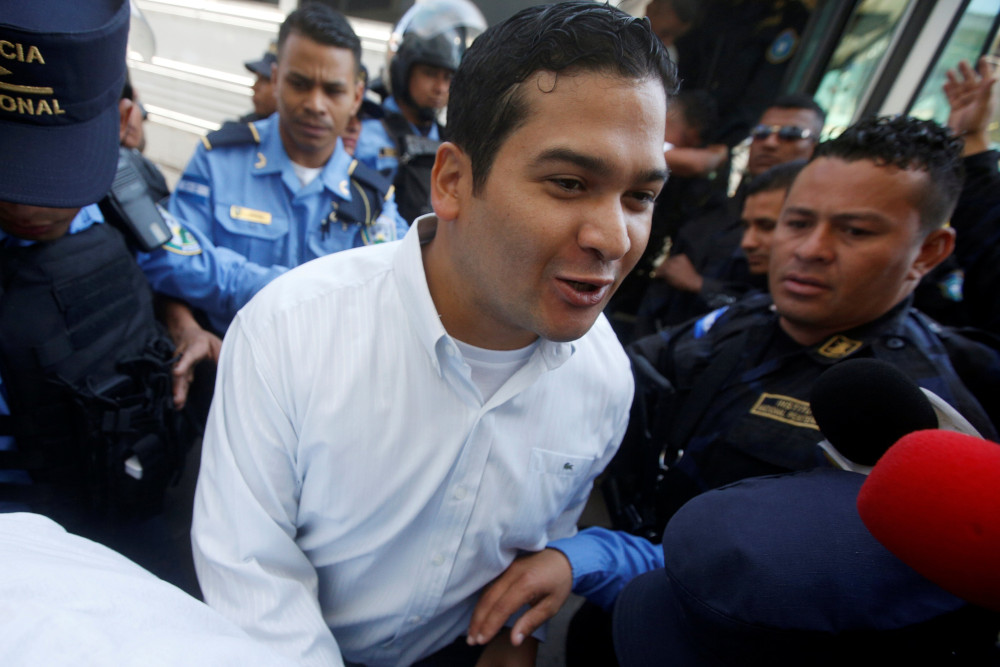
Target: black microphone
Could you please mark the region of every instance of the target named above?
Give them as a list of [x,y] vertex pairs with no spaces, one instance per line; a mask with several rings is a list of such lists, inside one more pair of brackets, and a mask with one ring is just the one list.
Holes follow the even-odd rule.
[[863,466],[873,466],[887,449],[903,436],[914,431],[939,428],[938,417],[931,402],[919,386],[894,366],[886,362],[869,358],[859,358],[837,363],[821,374],[814,385],[810,395],[811,410],[818,427],[829,443],[838,453],[851,462]]

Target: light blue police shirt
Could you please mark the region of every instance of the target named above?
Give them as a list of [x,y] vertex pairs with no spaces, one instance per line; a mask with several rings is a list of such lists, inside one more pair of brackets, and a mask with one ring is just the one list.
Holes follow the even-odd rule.
[[[317,178],[307,185],[302,185],[283,146],[278,129],[279,116],[275,115],[251,124],[260,141],[209,149],[203,144],[197,148],[170,200],[170,211],[187,226],[203,233],[218,247],[230,248],[258,265],[293,267],[315,258],[354,247],[402,238],[408,227],[398,214],[391,194],[381,202],[370,202],[365,194],[352,185],[350,178],[356,164],[338,139],[335,151]],[[381,213],[371,228],[338,219],[338,210],[357,197],[363,198],[361,204],[369,211],[381,204]]]

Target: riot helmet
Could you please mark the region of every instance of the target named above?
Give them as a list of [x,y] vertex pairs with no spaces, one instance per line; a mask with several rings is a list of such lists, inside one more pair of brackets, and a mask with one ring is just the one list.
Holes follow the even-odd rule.
[[403,16],[393,30],[388,43],[389,77],[390,92],[396,99],[416,109],[421,119],[428,121],[434,120],[438,110],[419,106],[410,94],[409,83],[413,65],[423,64],[455,71],[465,51],[475,38],[486,29],[486,21],[479,9],[469,0],[418,0]]

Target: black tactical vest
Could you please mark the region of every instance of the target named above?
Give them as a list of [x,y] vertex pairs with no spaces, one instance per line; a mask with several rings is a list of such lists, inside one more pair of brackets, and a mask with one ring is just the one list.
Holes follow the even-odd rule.
[[430,196],[431,175],[440,141],[413,134],[408,121],[399,113],[387,112],[383,120],[383,125],[396,145],[398,157],[398,169],[393,183],[395,190],[395,201],[400,214],[409,225],[418,217],[433,211]]
[[0,457],[0,468],[28,470],[38,486],[83,488],[96,508],[127,516],[158,511],[164,489],[179,469],[184,456],[175,431],[170,369],[173,345],[154,318],[151,290],[119,232],[108,224],[96,224],[85,231],[25,247],[0,248],[0,371],[11,416],[0,420],[0,433],[14,435],[17,451]]

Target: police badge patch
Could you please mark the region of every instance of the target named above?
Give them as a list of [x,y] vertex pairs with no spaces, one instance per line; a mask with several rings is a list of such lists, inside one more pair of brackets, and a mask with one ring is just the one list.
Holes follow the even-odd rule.
[[788,28],[777,35],[775,39],[769,47],[765,55],[767,62],[774,64],[779,64],[784,62],[790,58],[795,52],[799,39],[797,32],[793,28]]
[[172,234],[171,239],[162,246],[165,250],[181,255],[191,256],[203,253],[200,245],[193,235],[187,230],[175,219],[170,219],[170,226]]

